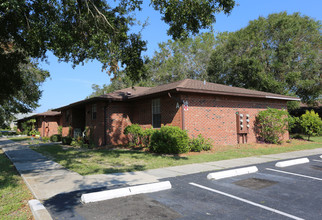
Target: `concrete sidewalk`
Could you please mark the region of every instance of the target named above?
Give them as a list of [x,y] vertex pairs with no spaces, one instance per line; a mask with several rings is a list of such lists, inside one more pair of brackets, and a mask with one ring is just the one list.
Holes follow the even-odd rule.
[[86,176],[82,176],[77,173],[68,170],[57,163],[52,161],[40,154],[32,150],[28,147],[4,138],[0,138],[0,147],[14,164],[36,199],[41,200],[46,200],[58,194],[81,190],[105,187],[135,185],[147,183],[158,182],[159,179],[203,172],[256,164],[280,160],[302,157],[319,154],[322,154],[322,148],[285,153],[251,157],[194,164],[156,169],[144,171],[123,173],[90,175]]

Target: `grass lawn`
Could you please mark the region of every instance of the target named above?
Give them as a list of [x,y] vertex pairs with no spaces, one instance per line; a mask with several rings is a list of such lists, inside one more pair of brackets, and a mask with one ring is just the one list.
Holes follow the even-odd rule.
[[188,164],[205,162],[259,155],[263,155],[287,152],[308,149],[312,149],[322,147],[322,137],[312,138],[315,141],[294,140],[290,143],[285,143],[281,145],[261,144],[250,144],[231,146],[225,146],[215,147],[211,152],[190,153],[177,156],[167,155],[158,155],[136,150],[128,150],[124,149],[108,150],[104,149],[92,150],[82,149],[70,147],[64,147],[60,145],[45,145],[38,147],[33,147],[33,149],[47,156],[68,169],[72,170],[82,175],[101,174],[124,172],[136,171]]
[[17,172],[14,166],[11,162],[5,155],[1,149],[0,150],[0,210],[0,219],[34,219],[28,205],[28,200],[33,199],[32,195],[25,184],[20,176]]

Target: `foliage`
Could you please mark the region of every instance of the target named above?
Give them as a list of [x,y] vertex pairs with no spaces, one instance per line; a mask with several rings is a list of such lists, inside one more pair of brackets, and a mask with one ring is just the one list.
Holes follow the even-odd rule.
[[307,110],[305,114],[303,114],[300,118],[299,123],[304,131],[308,136],[308,140],[310,140],[310,137],[320,135],[322,131],[322,121],[318,114],[319,113],[315,113],[314,110],[309,111]]
[[62,138],[61,134],[55,134],[51,136],[50,139],[51,142],[59,142],[63,139]]
[[66,137],[62,137],[61,141],[62,139],[62,144],[65,145],[70,145],[73,140],[73,138],[69,136],[64,136]]
[[214,32],[209,32],[207,33],[203,33],[193,38],[191,37],[184,40],[178,40],[174,41],[170,40],[159,44],[159,51],[155,52],[153,57],[147,64],[149,84],[146,85],[150,86],[164,84],[188,78],[193,79],[204,80],[208,80],[207,66],[209,62],[211,54],[214,48],[215,42]]
[[62,135],[62,129],[63,127],[62,126],[58,126],[57,131],[59,135]]
[[286,131],[287,131],[289,119],[289,115],[287,111],[285,110],[281,110],[270,108],[267,109],[267,110],[259,112],[257,117],[256,118],[256,128],[257,126],[256,132],[260,137],[263,141],[276,144],[281,142],[281,138]]
[[176,154],[185,153],[189,151],[189,138],[186,130],[183,130],[178,127],[174,126],[164,126],[159,129],[160,130],[155,130],[151,137],[151,141],[150,148],[149,148],[152,152],[170,154]]
[[42,139],[42,142],[47,143],[50,141],[50,137],[42,137],[41,141]]
[[28,135],[31,130],[31,126],[28,126],[30,125],[26,122],[22,122],[21,127],[22,125],[22,133],[26,135]]
[[[113,2],[101,0],[93,0],[79,1],[69,0],[63,1],[53,0],[49,1],[6,1],[0,5],[0,12],[1,16],[0,25],[1,29],[0,36],[1,73],[8,75],[12,70],[16,71],[18,66],[28,57],[46,59],[46,51],[51,51],[62,61],[73,63],[73,66],[81,64],[88,60],[97,60],[101,62],[103,71],[108,68],[107,73],[117,76],[120,69],[119,64],[123,67],[126,74],[136,83],[144,74],[144,60],[141,53],[146,50],[146,42],[141,39],[141,31],[135,32],[133,28],[137,29],[136,25],[143,28],[147,23],[141,24],[140,20],[136,19],[136,15],[142,8],[143,1],[131,0],[122,0]],[[160,12],[162,18],[169,26],[168,34],[175,39],[186,38],[190,33],[196,34],[202,29],[210,28],[215,21],[215,14],[222,11],[229,15],[235,4],[235,0],[197,0],[191,1],[160,0],[151,2],[151,7]],[[9,84],[14,85],[15,81],[11,79]]]
[[156,130],[152,127],[144,130],[143,131],[140,138],[141,139],[141,143],[142,143],[144,147],[149,147],[151,143],[151,138],[153,134]]
[[[14,114],[19,113],[26,113],[30,112],[34,109],[39,106],[37,103],[40,98],[42,93],[39,87],[45,80],[49,75],[49,73],[39,68],[37,62],[28,58],[23,59],[20,64],[15,67],[12,66],[17,64],[10,63],[11,56],[15,56],[14,52],[10,53],[6,53],[2,54],[2,50],[1,45],[3,42],[0,35],[0,74],[1,78],[0,85],[0,124],[14,120]],[[13,62],[20,62],[15,60]]]
[[36,130],[31,130],[28,135],[32,136],[39,135],[40,135],[40,132]]
[[95,147],[94,143],[91,141],[88,142],[86,139],[87,138],[80,137],[76,137],[78,138],[73,138],[70,145],[74,147],[79,147],[86,148],[90,149]]
[[195,138],[191,139],[189,144],[190,146],[190,151],[194,152],[198,152],[211,150],[211,149],[213,146],[211,140],[212,139],[206,139],[200,134]]
[[131,145],[138,145],[140,142],[140,137],[142,136],[143,132],[142,128],[137,124],[132,124],[128,126],[124,129],[124,134],[127,135],[128,135],[129,139]]
[[119,76],[113,80],[112,80],[110,84],[106,85],[107,84],[104,84],[101,86],[94,84],[93,83],[92,88],[93,92],[86,98],[89,98],[106,94],[113,92],[117,90],[123,89],[131,86],[132,84],[131,80],[123,73],[118,73]]
[[280,13],[271,14],[266,18],[260,17],[256,20],[251,21],[247,27],[235,32],[218,34],[215,49],[211,57],[208,69],[209,80],[213,82],[245,88],[250,89],[287,95],[295,95],[301,98],[302,102],[311,103],[315,102],[318,98],[322,91],[321,62],[322,56],[321,49],[321,22],[306,16],[302,16],[298,13],[289,15],[285,12]]

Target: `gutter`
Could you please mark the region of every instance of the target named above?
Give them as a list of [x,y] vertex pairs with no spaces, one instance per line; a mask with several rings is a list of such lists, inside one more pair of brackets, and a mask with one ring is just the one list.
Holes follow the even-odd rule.
[[225,92],[210,91],[208,90],[194,89],[176,88],[176,91],[179,92],[199,93],[207,94],[224,95],[232,96],[245,97],[262,98],[273,99],[277,99],[289,101],[300,101],[300,99],[299,98],[284,96],[286,97],[283,97],[263,95],[247,94],[243,93]]
[[269,96],[265,96],[265,98],[270,99],[278,99],[282,100],[295,101],[301,101],[301,99],[297,98],[289,98],[283,97]]

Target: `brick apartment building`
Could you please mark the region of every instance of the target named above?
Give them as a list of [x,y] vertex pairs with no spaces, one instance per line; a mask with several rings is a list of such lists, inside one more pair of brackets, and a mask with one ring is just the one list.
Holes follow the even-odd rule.
[[[177,126],[188,131],[189,136],[194,137],[201,133],[204,137],[213,139],[215,145],[222,145],[235,144],[238,142],[245,142],[252,143],[256,142],[256,134],[254,130],[254,124],[255,118],[259,111],[267,109],[267,107],[280,109],[287,108],[287,101],[300,100],[293,97],[257,91],[245,89],[189,79],[149,88],[147,87],[140,87],[128,88],[77,102],[55,109],[55,111],[61,111],[61,121],[63,128],[63,136],[70,134],[78,135],[83,131],[86,126],[91,127],[93,138],[98,146],[123,144],[127,143],[128,139],[123,133],[124,128],[132,123],[136,123],[145,128],[153,127],[158,128],[164,125],[170,125]],[[287,134],[284,138],[289,138]]]
[[61,113],[56,111],[48,111],[41,113],[37,114],[17,120],[19,130],[22,130],[22,123],[31,119],[36,119],[36,121],[35,125],[40,134],[41,137],[49,137],[55,134],[58,134],[58,128],[61,124]]

